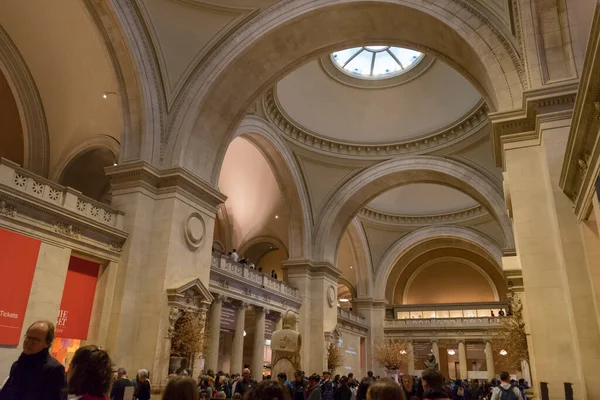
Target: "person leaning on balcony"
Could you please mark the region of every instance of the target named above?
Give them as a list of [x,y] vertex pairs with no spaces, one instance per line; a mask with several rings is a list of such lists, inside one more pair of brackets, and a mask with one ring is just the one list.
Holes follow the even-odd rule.
[[0,400],[62,400],[62,392],[66,385],[64,366],[50,355],[49,351],[55,336],[54,323],[47,321],[37,321],[32,324],[26,332],[23,344],[23,351],[18,360],[13,363],[8,379],[0,391]]

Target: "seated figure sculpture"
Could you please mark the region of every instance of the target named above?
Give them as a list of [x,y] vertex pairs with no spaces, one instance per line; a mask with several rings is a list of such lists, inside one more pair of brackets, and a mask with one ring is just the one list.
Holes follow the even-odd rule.
[[300,351],[302,343],[300,333],[296,331],[296,315],[288,309],[283,316],[283,329],[273,332],[271,343],[272,353],[272,376],[278,376],[276,375],[284,371],[288,377],[293,377],[295,371],[300,370]]
[[435,355],[430,353],[427,357],[424,364],[425,364],[426,369],[430,369],[437,370],[439,369],[439,366],[437,361]]

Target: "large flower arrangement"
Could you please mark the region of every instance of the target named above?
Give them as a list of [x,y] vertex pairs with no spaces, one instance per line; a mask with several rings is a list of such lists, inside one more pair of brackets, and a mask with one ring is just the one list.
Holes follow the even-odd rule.
[[191,312],[184,312],[176,322],[171,344],[171,354],[175,356],[189,357],[193,355],[203,356],[208,342],[208,331],[203,320],[197,315]]
[[332,341],[327,347],[327,367],[329,371],[333,371],[337,368],[342,367],[344,360],[344,358],[342,350],[338,344]]
[[500,323],[499,338],[502,349],[506,351],[506,361],[513,367],[520,370],[522,361],[529,361],[529,357],[526,333],[525,332],[525,323],[523,317],[523,307],[521,301],[517,298],[512,297],[510,304],[510,315],[499,318]]
[[384,367],[388,370],[398,370],[403,366],[408,365],[409,357],[409,349],[408,342],[402,339],[390,339],[381,344],[377,345],[375,349],[374,356],[375,361],[380,365]]

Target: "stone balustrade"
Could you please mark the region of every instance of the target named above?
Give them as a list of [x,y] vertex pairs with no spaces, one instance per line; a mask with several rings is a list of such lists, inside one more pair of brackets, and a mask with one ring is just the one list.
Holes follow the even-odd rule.
[[385,320],[384,323],[384,329],[413,330],[417,329],[448,328],[452,329],[457,328],[471,328],[475,329],[480,328],[494,328],[500,326],[500,319],[503,317],[468,317],[464,318],[423,318],[415,319]]
[[297,289],[294,287],[282,281],[273,278],[269,275],[261,272],[246,265],[238,263],[218,253],[213,253],[211,265],[211,268],[220,270],[249,282],[260,286],[267,291],[277,293],[296,298],[298,297]]
[[345,310],[339,307],[338,308],[338,318],[342,318],[352,322],[358,323],[366,326],[366,319],[357,314],[353,312]]
[[88,218],[102,225],[121,230],[123,225],[123,213],[88,197],[76,190],[56,183],[35,174],[6,159],[0,158],[0,185],[12,193],[25,195],[25,198],[32,198],[51,207],[58,207],[63,211],[71,212]]

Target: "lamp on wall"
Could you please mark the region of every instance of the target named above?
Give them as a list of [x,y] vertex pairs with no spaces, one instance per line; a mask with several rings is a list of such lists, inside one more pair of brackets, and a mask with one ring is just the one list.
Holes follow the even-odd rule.
[[114,92],[104,92],[102,96],[105,99],[107,99],[109,95],[115,95],[118,93]]
[[506,350],[502,349],[499,353],[503,356],[506,356],[508,354]]
[[451,349],[450,349],[446,352],[450,355],[454,355],[456,354],[455,350]]

